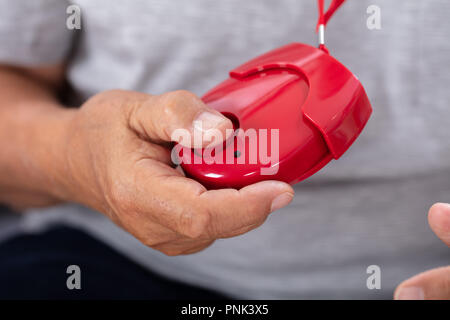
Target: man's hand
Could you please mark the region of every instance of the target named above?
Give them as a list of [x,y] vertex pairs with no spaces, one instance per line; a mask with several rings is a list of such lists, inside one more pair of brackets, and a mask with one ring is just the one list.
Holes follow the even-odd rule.
[[[427,271],[417,275],[405,281],[398,286],[393,297],[396,299],[403,300],[421,300],[425,299],[430,300],[435,299],[444,300],[450,300],[450,266],[447,266]],[[428,219],[431,228],[444,243],[450,247],[450,204],[439,203],[432,206],[429,212]]]
[[[269,213],[286,205],[293,199],[293,189],[283,182],[268,181],[255,184],[239,190],[230,189],[207,191],[202,185],[191,179],[186,178],[181,171],[175,169],[171,162],[170,151],[172,130],[184,129],[204,135],[209,129],[216,129],[226,133],[226,129],[232,128],[232,123],[218,112],[209,108],[193,94],[185,91],[178,91],[156,96],[135,92],[118,90],[100,93],[89,100],[79,109],[64,109],[57,99],[57,93],[64,79],[64,65],[57,65],[30,69],[0,66],[0,202],[18,208],[50,205],[63,201],[71,201],[80,203],[102,212],[145,244],[169,255],[187,254],[201,250],[209,245],[216,239],[236,236],[254,229],[264,222]],[[194,120],[201,121],[202,127],[194,126]],[[197,141],[177,141],[184,144],[193,142],[195,148]]]
[[202,122],[203,131],[214,128],[223,131],[232,128],[232,122],[217,112],[210,109],[197,96],[185,91],[178,91],[156,96],[135,92],[115,90],[98,94],[86,102],[69,120],[61,152],[65,155],[60,174],[55,176],[58,196],[67,201],[75,201],[89,206],[105,214],[117,224],[132,234],[144,244],[170,255],[194,253],[207,247],[216,239],[237,236],[260,226],[271,212],[290,203],[294,193],[291,187],[285,183],[273,181],[261,182],[239,190],[229,189],[207,191],[200,183],[186,177],[172,166],[170,155],[171,132],[181,127],[193,133],[199,128],[193,125],[194,120]]

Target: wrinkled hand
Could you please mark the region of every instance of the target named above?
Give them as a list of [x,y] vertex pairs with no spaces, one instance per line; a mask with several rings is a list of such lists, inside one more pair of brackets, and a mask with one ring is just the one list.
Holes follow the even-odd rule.
[[225,129],[232,129],[232,123],[218,112],[210,109],[197,96],[185,91],[177,91],[155,96],[135,92],[115,90],[98,94],[86,102],[75,114],[69,123],[65,147],[66,161],[61,172],[61,192],[67,200],[79,202],[103,213],[146,245],[169,255],[189,254],[204,249],[217,239],[237,236],[260,226],[271,212],[286,205],[292,200],[294,192],[290,186],[281,182],[267,181],[248,186],[240,190],[228,189],[207,191],[201,184],[185,177],[183,173],[173,167],[170,156],[171,134],[175,129],[184,128],[193,133],[200,128],[193,125],[194,120],[202,121],[201,135],[211,128],[220,129],[225,137]]
[[[417,275],[405,281],[398,286],[394,295],[395,299],[406,300],[420,300],[424,299],[431,300],[437,299],[442,300],[450,300],[450,266],[449,266],[439,268],[430,270]],[[439,203],[432,206],[429,212],[428,218],[431,228],[444,243],[450,247],[450,204]]]

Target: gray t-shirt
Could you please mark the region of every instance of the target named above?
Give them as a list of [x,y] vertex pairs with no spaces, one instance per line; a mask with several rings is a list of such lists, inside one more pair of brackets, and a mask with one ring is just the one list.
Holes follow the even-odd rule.
[[[21,230],[38,230],[54,223],[65,223],[83,228],[142,265],[169,277],[223,292],[236,297],[261,298],[391,298],[393,290],[400,281],[426,269],[450,264],[449,249],[437,239],[427,225],[427,209],[436,201],[450,201],[450,121],[449,116],[450,84],[450,2],[445,0],[348,0],[330,22],[326,37],[330,52],[351,69],[361,80],[373,105],[374,113],[362,135],[341,159],[333,162],[313,177],[295,186],[296,196],[291,205],[273,214],[262,227],[238,238],[220,240],[202,252],[190,256],[169,257],[146,247],[99,214],[77,205],[69,205],[32,211],[16,225]],[[188,89],[200,95],[226,77],[229,70],[254,56],[293,41],[317,44],[314,30],[317,14],[316,1],[306,0],[188,0],[136,0],[132,1],[84,0],[69,1],[80,6],[82,15],[82,31],[67,30],[65,9],[70,2],[61,0],[0,0],[0,61],[22,65],[54,63],[68,59],[68,78],[82,100],[100,91],[113,88],[131,89],[156,94],[177,89]],[[369,30],[366,25],[368,5],[377,5],[381,10],[381,30]],[[381,269],[381,290],[368,290],[366,268],[377,264]]]

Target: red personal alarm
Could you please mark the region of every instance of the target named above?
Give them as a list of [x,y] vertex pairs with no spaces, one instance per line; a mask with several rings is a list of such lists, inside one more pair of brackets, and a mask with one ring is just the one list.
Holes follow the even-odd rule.
[[372,109],[364,89],[357,77],[343,65],[329,54],[324,44],[323,37],[325,25],[333,13],[344,1],[333,1],[328,12],[323,13],[323,0],[319,0],[319,48],[299,43],[293,43],[274,50],[255,58],[231,71],[228,78],[204,95],[202,99],[208,106],[217,110],[230,118],[238,131],[219,148],[208,152],[209,158],[213,157],[217,161],[206,161],[203,152],[208,151],[182,148],[181,165],[186,175],[198,181],[209,189],[226,188],[239,188],[264,180],[278,180],[293,184],[302,181],[317,172],[333,159],[338,159],[351,145],[359,135],[370,117]]

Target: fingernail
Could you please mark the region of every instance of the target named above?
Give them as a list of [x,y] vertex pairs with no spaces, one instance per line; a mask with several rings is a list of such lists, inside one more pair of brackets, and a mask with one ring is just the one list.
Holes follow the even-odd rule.
[[224,122],[229,121],[226,117],[209,112],[202,112],[194,121],[193,125],[196,130],[203,132],[205,132],[211,129],[220,127]]
[[292,201],[293,197],[292,193],[286,192],[282,194],[277,196],[272,202],[271,207],[271,212],[273,212],[286,206]]
[[400,288],[396,294],[395,299],[396,300],[424,300],[424,292],[422,288],[418,287],[403,287],[405,288]]

